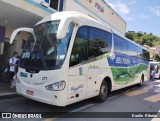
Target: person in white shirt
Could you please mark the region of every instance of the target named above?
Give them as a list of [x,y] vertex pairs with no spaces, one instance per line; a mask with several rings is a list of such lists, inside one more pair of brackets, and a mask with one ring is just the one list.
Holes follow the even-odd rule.
[[18,60],[17,56],[18,58],[18,54],[19,53],[15,52],[13,53],[13,57],[9,59],[9,73],[10,83],[10,87],[13,88],[13,78],[16,73],[15,71],[17,71],[15,69],[17,65],[16,63]]

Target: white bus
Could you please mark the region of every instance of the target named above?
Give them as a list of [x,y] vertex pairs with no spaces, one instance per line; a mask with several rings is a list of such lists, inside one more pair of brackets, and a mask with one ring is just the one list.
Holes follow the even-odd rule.
[[31,99],[45,103],[54,105],[59,106],[65,106],[88,98],[95,97],[99,102],[103,102],[107,97],[109,92],[133,85],[137,84],[142,85],[144,81],[148,80],[149,70],[149,53],[146,49],[135,43],[120,35],[110,28],[102,24],[93,18],[83,14],[76,12],[59,12],[45,18],[36,24],[34,28],[20,28],[14,31],[11,36],[10,43],[12,43],[16,35],[21,31],[26,31],[32,34],[34,39],[29,39],[26,43],[24,49],[22,53],[21,58],[19,69],[17,76],[17,82],[16,89],[17,93]]
[[156,79],[160,78],[160,62],[157,62],[153,61],[151,62],[150,63],[150,71],[154,70],[155,72],[154,78],[158,78]]

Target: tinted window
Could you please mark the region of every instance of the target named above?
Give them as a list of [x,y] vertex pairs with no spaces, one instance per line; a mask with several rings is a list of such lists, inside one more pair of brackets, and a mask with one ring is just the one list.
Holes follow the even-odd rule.
[[128,54],[129,56],[133,56],[141,59],[149,61],[150,60],[150,56],[148,51],[147,51],[135,44],[134,43],[128,42]]
[[85,27],[80,27],[76,35],[75,41],[73,46],[72,51],[70,62],[70,66],[73,66],[88,60],[96,57],[109,52],[111,51],[112,43],[112,37],[111,33],[101,30],[97,28],[90,27],[84,26]]
[[143,57],[143,59],[149,61],[150,60],[150,56],[149,52],[143,49],[142,51]]
[[89,39],[88,34],[89,36],[88,31],[88,27],[83,27],[79,28],[79,29],[76,36],[75,41],[73,46],[72,51],[70,62],[70,66],[73,66],[78,64],[87,60],[87,50],[88,50],[87,48],[89,40],[88,37]]
[[143,59],[143,55],[142,51],[143,49],[141,47],[137,46],[137,54],[138,58]]
[[137,57],[141,56],[141,50],[138,46],[133,43],[128,41],[128,55],[130,56]]
[[115,34],[114,35],[114,51],[117,53],[123,54],[127,54],[127,49],[128,51],[127,46],[127,41],[124,39]]
[[112,36],[111,33],[101,30],[96,28],[90,27],[89,32],[90,36],[89,40],[90,40],[88,48],[88,58],[90,59],[101,55],[107,53],[111,51],[112,40]]
[[150,60],[150,56],[148,51],[147,51],[135,44],[128,41],[128,55],[131,56],[139,58],[145,60]]

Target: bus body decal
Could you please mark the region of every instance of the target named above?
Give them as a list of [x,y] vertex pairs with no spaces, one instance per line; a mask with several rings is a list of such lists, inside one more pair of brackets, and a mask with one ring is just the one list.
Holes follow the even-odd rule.
[[144,70],[147,71],[148,67],[148,61],[138,59],[138,58],[126,56],[124,55],[116,54],[114,59],[109,57],[108,56],[108,61],[109,65],[111,68],[112,73],[113,77],[114,80],[116,85],[126,84],[131,82],[135,81]]

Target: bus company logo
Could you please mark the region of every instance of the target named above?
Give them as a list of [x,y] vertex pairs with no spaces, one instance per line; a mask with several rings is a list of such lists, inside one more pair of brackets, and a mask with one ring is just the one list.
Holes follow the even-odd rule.
[[99,66],[91,65],[90,64],[89,69],[99,69]]
[[78,91],[80,89],[84,87],[84,86],[85,85],[81,84],[77,87],[71,87],[71,91]]
[[127,64],[130,64],[130,59],[120,57],[116,57],[116,64],[125,64],[123,65]]
[[7,119],[12,118],[11,115],[11,113],[2,113],[2,117],[3,119]]

